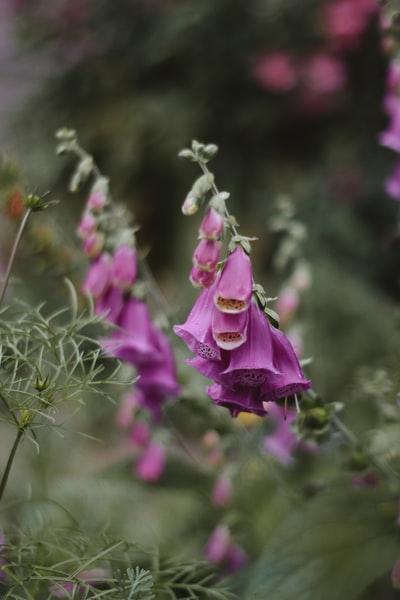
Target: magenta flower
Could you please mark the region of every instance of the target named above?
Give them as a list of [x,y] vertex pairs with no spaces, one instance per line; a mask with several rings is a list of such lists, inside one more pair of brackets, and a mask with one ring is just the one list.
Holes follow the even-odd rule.
[[154,441],[149,444],[140,457],[136,465],[135,472],[140,479],[147,482],[155,482],[159,480],[164,471],[166,459],[166,451],[164,446],[157,442]]
[[247,564],[247,556],[243,549],[232,541],[232,536],[227,526],[223,525],[219,525],[213,531],[207,543],[204,551],[207,559],[212,563],[220,565],[224,567],[225,574],[231,573],[241,568]]
[[89,210],[96,211],[101,211],[104,207],[106,203],[106,197],[104,193],[99,190],[95,190],[90,193],[90,194],[87,201],[87,207]]
[[224,218],[214,207],[210,207],[207,212],[201,223],[199,230],[200,238],[210,240],[217,240],[220,238],[224,228]]
[[89,235],[94,233],[96,229],[97,224],[97,220],[94,215],[90,212],[85,212],[82,217],[76,231],[79,237],[84,238],[88,237]]
[[213,309],[213,298],[216,282],[212,287],[205,289],[200,295],[196,301],[185,323],[181,325],[175,325],[173,328],[174,332],[180,337],[191,351],[199,356],[212,360],[219,360],[221,356],[220,348],[216,344],[212,335],[211,326],[211,321]]
[[267,408],[269,416],[275,421],[276,425],[275,431],[271,434],[263,438],[262,443],[262,448],[267,452],[273,456],[284,465],[288,466],[293,463],[294,459],[292,454],[294,450],[299,444],[299,440],[295,433],[291,430],[291,424],[296,418],[296,411],[288,409],[286,412],[281,408],[272,403]]
[[87,256],[92,259],[96,258],[102,252],[104,245],[104,234],[99,232],[94,232],[87,235],[83,242],[83,250],[86,255]]
[[244,311],[248,308],[252,294],[253,287],[251,262],[249,257],[240,246],[237,246],[233,252],[228,257],[217,283],[214,296],[214,301],[217,308],[224,313],[236,313]]
[[389,196],[396,200],[400,200],[400,162],[398,162],[395,167],[393,172],[385,181],[385,190]]
[[103,253],[93,261],[90,266],[85,279],[82,285],[82,289],[97,298],[103,295],[110,284],[111,262],[111,256],[107,253]]
[[[150,314],[147,307],[144,303],[131,295],[123,304],[116,322],[118,328],[113,332],[109,338],[101,340],[102,346],[105,352],[135,365],[142,365],[147,362],[153,364],[164,359],[159,347],[158,332],[152,322]],[[117,291],[122,295],[122,291],[118,288],[110,288]]]
[[264,54],[259,57],[254,65],[253,72],[255,78],[261,86],[273,92],[282,93],[288,92],[294,88],[298,81],[298,74],[295,60],[287,52],[280,50],[275,50]]
[[247,340],[248,312],[227,313],[213,308],[211,324],[212,335],[217,345],[221,348],[227,350],[232,350],[239,347]]
[[129,436],[129,440],[136,446],[140,448],[146,447],[150,441],[151,433],[149,426],[145,421],[139,421],[134,423],[130,431]]
[[206,271],[199,268],[200,267],[193,266],[191,270],[189,278],[193,286],[197,288],[207,288],[211,287],[215,280],[217,275],[216,271]]
[[127,244],[123,244],[117,248],[114,253],[111,269],[111,281],[116,286],[127,290],[134,282],[137,275],[137,262],[135,250]]
[[308,90],[317,94],[329,94],[337,92],[344,88],[347,82],[348,76],[345,64],[342,59],[325,52],[318,52],[307,58],[302,67],[302,81]]
[[193,262],[194,266],[201,270],[209,272],[215,272],[220,257],[221,249],[221,242],[213,240],[203,239],[198,244],[193,255]]
[[212,491],[211,499],[213,504],[219,506],[225,506],[229,501],[232,495],[232,482],[231,478],[225,475],[221,475],[217,480]]
[[103,315],[104,319],[113,324],[117,324],[125,304],[124,301],[123,290],[114,286],[110,286],[99,298],[95,306],[96,314]]
[[259,416],[265,416],[268,414],[263,405],[264,399],[262,395],[261,388],[252,387],[236,389],[229,388],[219,384],[215,384],[206,388],[207,394],[209,395],[216,405],[227,408],[230,412],[232,417],[237,417],[240,412],[247,412],[255,414]]
[[400,154],[400,99],[390,94],[388,100],[386,98],[385,107],[389,117],[389,122],[386,128],[379,136],[379,143],[383,146],[387,147]]

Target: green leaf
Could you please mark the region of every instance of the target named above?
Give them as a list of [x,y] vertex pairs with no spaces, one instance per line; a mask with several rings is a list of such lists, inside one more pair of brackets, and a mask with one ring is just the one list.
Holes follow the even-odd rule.
[[264,553],[256,565],[244,600],[264,600],[269,597],[275,600],[308,600],[312,599],[337,600],[351,600],[357,598],[365,588],[379,577],[390,571],[400,552],[400,544],[396,536],[395,520],[384,515],[388,498],[376,490],[353,490],[348,488],[341,491],[327,490],[301,508],[295,509],[268,542]]

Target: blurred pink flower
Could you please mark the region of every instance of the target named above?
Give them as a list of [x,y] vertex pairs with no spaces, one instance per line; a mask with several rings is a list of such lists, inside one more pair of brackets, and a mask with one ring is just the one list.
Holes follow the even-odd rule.
[[326,52],[321,51],[315,53],[304,60],[301,70],[302,82],[303,86],[312,93],[319,94],[329,94],[337,92],[344,88],[347,82],[348,76],[346,66],[342,59]]
[[152,441],[147,447],[139,458],[135,470],[137,476],[140,479],[147,482],[155,482],[159,480],[165,468],[166,456],[166,452],[165,447],[156,441]]
[[232,493],[232,482],[231,478],[225,475],[221,475],[217,480],[212,491],[212,500],[213,504],[218,506],[222,506],[226,505],[229,501],[231,497]]
[[361,36],[366,28],[372,15],[378,11],[378,4],[376,0],[331,0],[322,5],[321,24],[323,29],[327,36],[333,41],[336,48],[342,50],[347,50],[356,48],[359,43]]
[[276,309],[280,318],[282,325],[285,325],[291,318],[298,308],[300,302],[298,290],[291,286],[287,286],[281,290],[278,296],[276,303]]
[[289,53],[279,50],[273,50],[259,56],[253,67],[253,75],[260,86],[274,92],[281,93],[287,92],[293,89],[296,85],[298,81],[298,75],[296,61]]

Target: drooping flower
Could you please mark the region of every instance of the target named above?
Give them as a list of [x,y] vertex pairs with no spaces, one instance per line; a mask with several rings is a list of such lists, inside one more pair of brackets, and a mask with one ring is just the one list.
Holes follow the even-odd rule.
[[173,328],[174,332],[180,337],[191,351],[199,356],[212,360],[219,360],[221,357],[220,349],[214,340],[211,329],[211,323],[213,307],[213,298],[216,282],[210,288],[206,288],[200,295],[196,301],[185,323],[181,325],[175,325]]
[[102,252],[91,264],[82,285],[82,289],[96,298],[98,298],[104,294],[110,284],[111,264],[111,258],[108,253]]
[[207,288],[211,287],[214,282],[216,278],[217,274],[216,270],[212,271],[207,271],[203,270],[196,266],[193,266],[191,270],[189,278],[191,283],[196,288]]
[[[163,359],[162,354],[159,348],[159,341],[157,335],[157,331],[152,321],[148,308],[144,303],[131,295],[123,304],[116,322],[118,329],[115,329],[107,339],[102,339],[102,346],[106,353],[113,355],[134,365],[140,365],[147,362],[154,363]],[[120,288],[111,288],[118,290]]]
[[236,313],[245,311],[248,308],[252,294],[253,286],[251,261],[249,257],[239,245],[229,255],[219,278],[218,278],[214,296],[214,301],[217,308],[224,313]]
[[209,272],[215,272],[220,258],[221,248],[221,242],[213,240],[203,239],[198,244],[193,255],[193,262],[194,266],[201,270]]
[[232,350],[242,345],[247,340],[247,335],[248,315],[246,311],[232,313],[228,312],[223,312],[219,310],[213,309],[211,324],[212,335],[217,345],[221,348],[227,350]]
[[224,228],[224,218],[214,207],[210,207],[207,212],[201,223],[199,230],[200,238],[208,240],[217,240],[220,238]]
[[135,281],[137,274],[137,262],[135,250],[127,244],[122,244],[115,250],[112,263],[110,277],[113,284],[114,285],[123,289],[128,289]]
[[166,452],[165,447],[158,442],[152,440],[139,458],[135,468],[136,475],[142,480],[148,482],[155,482],[159,480],[164,471],[166,459]]

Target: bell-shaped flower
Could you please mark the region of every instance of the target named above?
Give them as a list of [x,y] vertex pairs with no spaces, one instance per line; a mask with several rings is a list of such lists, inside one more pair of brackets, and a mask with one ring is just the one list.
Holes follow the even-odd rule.
[[239,347],[241,345],[246,341],[247,337],[248,311],[244,312],[226,313],[214,308],[212,315],[211,329],[214,340],[219,347],[226,350],[232,350]]
[[249,412],[261,416],[268,415],[263,405],[263,399],[261,388],[257,387],[244,387],[234,390],[217,383],[206,388],[207,393],[212,399],[216,405],[228,408],[232,416],[235,417],[241,412]]
[[166,460],[166,452],[165,447],[156,441],[152,441],[147,447],[139,458],[135,468],[136,475],[142,480],[148,482],[155,482],[159,480],[164,471]]
[[208,272],[212,272],[216,270],[218,262],[220,258],[221,248],[221,242],[213,240],[202,239],[198,244],[194,252],[193,257],[193,262],[194,266],[200,269]]
[[111,261],[111,256],[107,253],[103,253],[91,263],[85,279],[82,285],[82,289],[97,298],[104,294],[110,283]]
[[137,275],[137,259],[135,250],[127,244],[123,244],[115,250],[111,270],[111,281],[116,286],[127,290],[134,282]]
[[189,278],[192,284],[196,288],[209,288],[215,282],[217,274],[216,270],[212,271],[206,271],[199,268],[200,267],[193,266],[191,270]]
[[88,211],[84,213],[78,226],[76,230],[77,235],[83,239],[94,233],[96,229],[97,225],[97,220],[92,213]]
[[218,240],[221,236],[224,226],[224,218],[214,207],[210,207],[207,212],[201,223],[199,230],[200,238],[210,240]]
[[[148,362],[153,363],[159,360],[163,360],[163,355],[159,348],[159,343],[157,337],[157,331],[152,322],[150,314],[146,305],[133,296],[130,296],[125,302],[117,322],[118,328],[113,332],[109,338],[102,340],[102,346],[106,353],[113,355],[134,365],[141,365]],[[116,289],[122,293],[119,288],[111,288]]]
[[[246,342],[229,353],[229,365],[221,374],[224,385],[229,387],[246,386],[254,387],[261,386],[264,382],[279,379],[282,374],[277,369],[274,363],[274,356],[273,339],[271,331],[272,328],[264,314],[259,308],[256,303],[252,301],[248,312],[249,316]],[[239,313],[241,315],[246,313]]]
[[274,363],[277,370],[282,374],[278,381],[265,382],[262,386],[262,390],[265,401],[277,400],[306,390],[310,388],[312,384],[310,380],[305,379],[304,375],[295,352],[287,337],[278,329],[271,327],[271,331],[273,338],[273,349]]
[[110,285],[105,292],[99,298],[96,304],[95,310],[97,315],[103,315],[104,319],[113,324],[117,324],[125,304],[124,299],[123,291],[119,288]]
[[218,284],[215,291],[214,300],[216,307],[221,311],[228,313],[238,313],[247,310],[252,294],[253,283],[252,278],[252,269],[251,262],[249,257],[240,246],[237,246],[233,252],[228,257],[224,267],[218,280]]
[[197,299],[185,323],[181,325],[175,325],[173,328],[174,332],[180,337],[191,351],[199,356],[212,360],[219,360],[221,357],[220,349],[213,339],[211,328],[212,313],[214,309],[213,302],[213,297],[216,283],[213,286],[204,290]]
[[173,397],[178,395],[180,391],[180,387],[177,380],[176,366],[173,351],[169,341],[163,333],[155,328],[155,345],[154,349],[156,356],[156,361],[149,360],[140,365],[139,372],[140,378],[136,384],[138,388],[142,389],[146,388],[147,390],[152,389],[158,392],[164,397],[169,396]]

